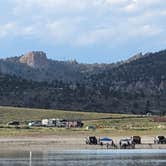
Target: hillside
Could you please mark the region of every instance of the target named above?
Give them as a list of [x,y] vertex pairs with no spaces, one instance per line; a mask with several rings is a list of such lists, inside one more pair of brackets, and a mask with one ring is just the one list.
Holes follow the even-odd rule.
[[165,106],[166,84],[166,51],[159,51],[161,52],[147,54],[135,60],[131,61],[127,63],[124,63],[119,66],[103,72],[99,74],[91,76],[87,76],[85,83],[90,83],[91,86],[95,85],[96,89],[100,90],[105,92],[105,97],[110,98],[110,96],[114,96],[115,103],[114,103],[117,107],[121,107],[123,105],[124,109],[129,109],[133,113],[140,109],[144,112],[157,112],[162,111],[160,112],[165,112]]
[[[166,102],[166,50],[159,52],[136,56],[122,63],[111,65],[98,65],[92,68],[92,64],[85,68],[86,64],[83,64],[83,68],[87,70],[76,70],[78,69],[74,68],[78,65],[80,69],[80,65],[73,61],[73,65],[69,63],[73,68],[67,71],[71,74],[67,75],[72,78],[72,81],[68,81],[52,76],[52,79],[49,79],[50,75],[48,73],[48,80],[44,78],[41,82],[37,82],[32,76],[42,76],[42,71],[47,69],[48,65],[52,61],[48,59],[48,63],[41,60],[33,63],[28,62],[26,58],[20,63],[18,57],[1,60],[0,91],[0,105],[15,106],[23,107],[42,108],[88,111],[100,112],[146,114],[144,113],[151,112],[155,114],[165,114]],[[7,71],[15,67],[12,74],[8,71],[8,75],[4,74],[6,72],[2,72],[2,67],[4,62],[9,65]],[[26,75],[22,76],[22,75],[26,69],[32,70],[31,77],[26,78]],[[76,73],[81,73],[80,78],[74,75],[71,71],[72,70]],[[21,75],[16,75],[15,70],[20,74],[20,65],[23,70]],[[63,62],[66,67],[67,62]],[[103,68],[99,71],[99,67]],[[47,60],[46,56],[44,60]],[[56,63],[54,60],[53,64]],[[13,76],[14,73],[16,76]],[[62,62],[58,62],[58,64]],[[64,69],[64,68],[60,65]]]
[[13,75],[24,78],[24,79],[38,81],[45,81],[50,82],[54,80],[61,80],[65,82],[73,82],[82,80],[87,73],[92,74],[101,72],[103,70],[107,69],[112,68],[113,64],[82,64],[78,63],[74,60],[75,61],[59,61],[48,59],[45,52],[40,51],[34,51],[27,53],[18,57],[14,57],[3,59],[0,60],[0,73],[4,74]]

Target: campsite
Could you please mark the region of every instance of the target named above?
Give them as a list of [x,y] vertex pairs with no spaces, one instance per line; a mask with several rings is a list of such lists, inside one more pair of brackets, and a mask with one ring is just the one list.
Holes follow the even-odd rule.
[[[154,137],[158,135],[166,135],[166,117],[154,116],[139,115],[125,114],[98,113],[80,112],[58,110],[36,109],[32,109],[12,107],[0,107],[0,113],[1,117],[0,124],[0,136],[24,136],[39,135],[37,134],[44,135],[52,135],[61,133],[62,134],[83,134],[87,136],[89,135],[102,136],[114,137],[119,136],[133,136],[131,135],[140,136],[150,136]],[[8,125],[9,122],[19,122],[19,125]],[[57,122],[57,127],[50,127],[55,123]],[[73,124],[78,124],[79,127],[72,127]],[[58,127],[58,126],[62,126],[66,123],[68,125],[64,127]],[[71,130],[68,126],[72,126],[71,127]],[[27,125],[30,123],[31,121],[31,125]],[[17,126],[17,128],[14,127]]]
[[[95,136],[98,142],[98,138],[110,138],[114,141],[115,145],[119,146],[120,139],[125,138],[130,138],[132,135],[134,139],[142,144],[135,144],[136,149],[155,148],[166,148],[166,144],[154,144],[154,136],[158,140],[157,136],[166,136],[166,124],[165,117],[140,115],[124,114],[96,113],[80,112],[57,110],[36,109],[32,109],[11,107],[0,107],[1,122],[0,127],[0,147],[3,149],[9,149],[14,150],[17,146],[17,149],[35,149],[39,150],[44,148],[45,150],[50,149],[96,149],[107,148],[105,142],[103,146],[99,145],[97,141],[96,144],[98,145],[90,145],[85,143],[85,137],[91,136]],[[76,127],[72,126],[71,124],[76,124],[76,122],[82,126]],[[142,140],[140,140],[135,136],[140,136]],[[56,120],[56,125],[52,126]],[[69,124],[64,127],[63,124]],[[43,126],[41,125],[43,120]]]

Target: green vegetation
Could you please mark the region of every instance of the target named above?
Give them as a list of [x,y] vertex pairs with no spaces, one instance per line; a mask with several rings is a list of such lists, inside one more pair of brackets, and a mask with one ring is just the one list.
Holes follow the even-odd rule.
[[[96,135],[100,136],[104,135],[111,136],[121,136],[142,135],[166,135],[166,122],[154,122],[152,117],[145,117],[138,115],[117,114],[101,113],[94,113],[66,111],[58,110],[34,109],[21,108],[9,107],[0,107],[0,136],[25,136],[52,135],[56,134],[61,135],[68,135],[79,134],[84,136],[89,135]],[[29,128],[25,122],[32,120],[40,120],[44,118],[54,118],[75,119],[79,119],[83,120],[84,124],[84,128],[73,128],[69,129],[61,128],[53,128],[37,127],[33,127]],[[14,126],[7,126],[7,122],[12,120],[18,120],[22,122],[21,128],[17,128]],[[94,130],[86,130],[87,125],[95,125],[97,129],[93,131]]]

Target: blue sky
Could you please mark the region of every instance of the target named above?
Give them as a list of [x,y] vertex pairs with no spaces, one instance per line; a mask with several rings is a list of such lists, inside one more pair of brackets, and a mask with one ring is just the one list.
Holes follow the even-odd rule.
[[70,60],[75,59],[80,62],[89,63],[110,63],[126,59],[135,54],[141,52],[152,52],[166,49],[166,0],[0,0],[0,58],[3,58],[13,56],[18,56],[32,50],[41,50],[47,53],[48,58],[60,60]]

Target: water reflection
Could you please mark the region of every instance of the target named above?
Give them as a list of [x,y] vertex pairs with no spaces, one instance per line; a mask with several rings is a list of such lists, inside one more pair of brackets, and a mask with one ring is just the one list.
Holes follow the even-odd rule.
[[19,152],[11,153],[13,152],[4,153],[0,153],[0,166],[52,166],[56,165],[57,166],[103,166],[101,165],[108,166],[166,166],[166,150],[158,150],[152,151],[152,150],[145,153],[145,151],[133,151],[135,150],[129,151],[120,150],[116,151],[109,150],[105,151],[101,150],[99,151],[62,151],[56,152],[58,151],[44,152]]

